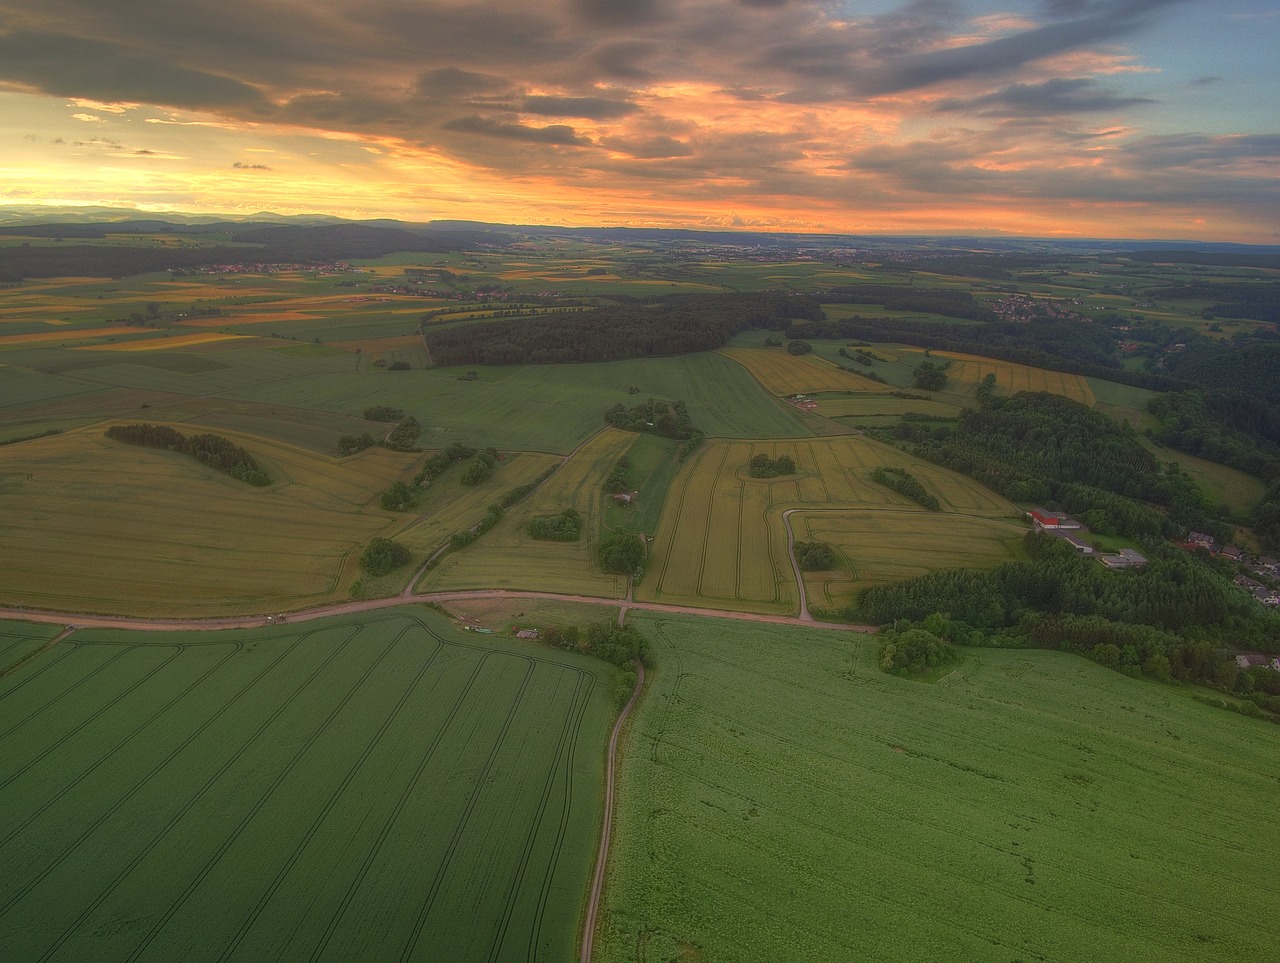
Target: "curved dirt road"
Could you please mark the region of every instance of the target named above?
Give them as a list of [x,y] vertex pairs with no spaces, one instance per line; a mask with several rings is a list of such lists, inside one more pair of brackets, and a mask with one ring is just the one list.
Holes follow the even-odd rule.
[[637,681],[630,698],[622,710],[612,730],[607,756],[605,800],[601,834],[592,886],[585,918],[580,959],[580,963],[591,963],[593,944],[599,905],[601,898],[610,842],[614,804],[616,773],[616,755],[619,736],[643,688],[645,675],[643,664],[637,659],[635,663]]

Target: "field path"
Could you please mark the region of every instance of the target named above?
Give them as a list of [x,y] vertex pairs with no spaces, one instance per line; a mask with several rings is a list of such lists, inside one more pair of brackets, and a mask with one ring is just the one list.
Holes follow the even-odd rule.
[[799,620],[810,623],[814,621],[808,609],[806,591],[802,573],[798,564],[795,552],[795,543],[794,534],[790,520],[791,514],[800,509],[789,509],[784,511],[782,515],[786,532],[788,554],[797,586],[799,598]]
[[35,610],[0,607],[0,618],[49,624],[64,624],[69,632],[80,628],[119,628],[143,631],[213,630],[257,627],[284,622],[303,622],[333,616],[364,613],[408,604],[441,603],[458,600],[503,598],[566,601],[606,606],[616,608],[621,604],[630,609],[675,614],[686,614],[767,623],[870,633],[877,631],[877,626],[807,621],[799,617],[742,612],[720,609],[538,591],[494,589],[480,589],[411,594],[333,604],[289,613],[271,620],[261,615],[182,619],[178,618],[144,618]]
[[616,721],[611,734],[607,757],[605,794],[601,836],[592,886],[585,916],[580,963],[591,963],[593,944],[599,905],[602,893],[610,841],[615,792],[617,744],[622,730],[643,688],[645,675],[643,663],[637,658],[634,663],[636,671],[636,683],[632,693]]

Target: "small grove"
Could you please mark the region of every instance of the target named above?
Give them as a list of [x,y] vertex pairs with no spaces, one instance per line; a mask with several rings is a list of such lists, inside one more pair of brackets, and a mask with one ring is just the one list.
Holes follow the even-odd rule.
[[179,452],[191,456],[217,470],[255,486],[264,486],[270,483],[270,477],[257,464],[249,453],[224,437],[210,433],[187,437],[169,426],[146,423],[112,426],[105,431],[108,438],[125,443]]

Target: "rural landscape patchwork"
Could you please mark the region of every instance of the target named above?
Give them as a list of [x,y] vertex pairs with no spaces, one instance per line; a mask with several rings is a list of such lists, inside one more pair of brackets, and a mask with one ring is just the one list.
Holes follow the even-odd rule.
[[0,0],[0,963],[1238,963],[1280,960],[1280,311],[1280,5],[1273,0],[224,0]]
[[1280,936],[1265,893],[1276,859],[1280,535],[1277,253],[1214,248],[1003,251],[825,238],[443,226],[146,221],[8,226],[0,236],[0,462],[4,838],[0,954],[11,960],[921,960],[1267,959]]

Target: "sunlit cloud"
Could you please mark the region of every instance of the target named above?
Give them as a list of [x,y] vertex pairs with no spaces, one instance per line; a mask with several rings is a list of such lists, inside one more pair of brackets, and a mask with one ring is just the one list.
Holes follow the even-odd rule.
[[[1256,89],[1257,75],[1236,74],[1232,56],[1176,76],[1184,50],[1168,47],[1166,21],[1213,16],[1196,0],[1014,0],[1001,6],[961,0],[912,0],[867,16],[860,4],[791,0],[556,0],[537,5],[513,0],[369,0],[357,6],[261,0],[146,6],[135,0],[0,0],[0,88],[24,171],[46,172],[17,186],[44,196],[132,197],[134,205],[193,203],[218,211],[272,208],[415,218],[446,216],[583,223],[609,216],[637,223],[768,225],[790,230],[882,230],[978,227],[1023,230],[1071,214],[1056,230],[1111,234],[1119,225],[1101,212],[1124,204],[1126,229],[1145,218],[1154,233],[1166,212],[1206,207],[1204,221],[1233,236],[1269,234],[1280,208],[1265,157],[1266,132],[1280,129],[1260,96],[1235,108],[1226,91]],[[94,169],[106,155],[166,161],[164,183],[148,185],[124,169]],[[1241,23],[1239,41],[1263,51],[1280,26],[1266,18]],[[1198,97],[1214,128],[1182,121],[1182,105]],[[91,123],[101,140],[76,138]],[[1188,27],[1187,50],[1200,40]]]

